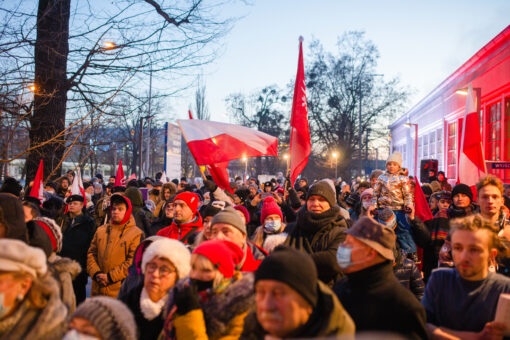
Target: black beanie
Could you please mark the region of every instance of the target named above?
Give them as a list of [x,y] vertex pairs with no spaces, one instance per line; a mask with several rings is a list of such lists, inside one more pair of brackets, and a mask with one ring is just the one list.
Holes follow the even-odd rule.
[[18,197],[20,197],[20,195],[22,187],[17,180],[11,177],[6,177],[5,180],[0,189],[0,192],[5,193],[9,193],[14,195]]
[[472,202],[473,200],[473,194],[469,186],[465,185],[467,184],[457,184],[453,189],[451,195],[452,201],[454,196],[460,193],[467,195]]
[[326,199],[328,202],[331,208],[335,206],[336,204],[336,193],[333,187],[326,180],[322,180],[313,184],[308,191],[306,198],[308,200],[310,196],[317,195],[322,197]]
[[317,288],[318,282],[318,276],[315,264],[309,255],[305,253],[292,248],[284,247],[278,247],[271,254],[262,261],[255,273],[255,283],[260,280],[273,280],[285,283],[291,287],[310,303],[312,307],[316,307],[318,296]]

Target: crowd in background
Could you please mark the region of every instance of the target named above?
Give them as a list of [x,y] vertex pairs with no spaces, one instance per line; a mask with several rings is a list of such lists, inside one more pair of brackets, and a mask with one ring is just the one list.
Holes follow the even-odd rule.
[[[0,190],[0,339],[244,339],[337,337],[349,339],[369,330],[383,336],[386,332],[407,339],[502,339],[510,327],[494,320],[500,293],[510,293],[510,187],[492,174],[482,178],[475,188],[461,183],[452,186],[441,172],[430,171],[428,180],[420,186],[402,167],[402,156],[397,152],[389,156],[384,170],[374,170],[366,180],[325,179],[310,181],[301,176],[294,184],[281,173],[261,184],[256,178],[236,178],[223,190],[209,177],[189,181],[185,178],[169,180],[158,173],[155,179],[131,180],[124,185],[115,185],[116,177],[103,178],[100,173],[83,183],[84,193],[71,193],[74,171],[44,185],[44,201],[30,196],[30,184],[24,189],[15,178],[6,178]],[[423,204],[428,207],[429,219],[422,216]]]

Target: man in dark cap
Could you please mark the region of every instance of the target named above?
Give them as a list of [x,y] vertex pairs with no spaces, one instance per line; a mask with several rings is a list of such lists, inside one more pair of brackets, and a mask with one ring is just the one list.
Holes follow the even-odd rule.
[[342,306],[330,288],[318,280],[317,271],[313,261],[309,255],[291,248],[278,248],[262,262],[255,274],[255,293],[256,311],[246,316],[242,339],[290,338],[340,337],[344,339],[353,337],[355,327],[351,318]]
[[70,258],[78,262],[82,269],[81,273],[73,280],[73,288],[75,293],[77,305],[85,300],[86,296],[87,274],[86,270],[87,260],[87,253],[96,229],[96,225],[94,219],[88,214],[83,212],[84,202],[84,198],[80,195],[72,195],[66,199],[68,207],[68,211],[59,222],[63,234],[62,249],[59,255]]
[[365,331],[390,332],[403,336],[407,339],[427,339],[426,320],[425,311],[413,294],[402,286],[393,274],[394,249],[396,238],[394,231],[368,217],[362,217],[348,230],[345,242],[338,247],[337,258],[338,263],[347,275],[336,283],[334,289],[340,301],[354,320],[357,332]]
[[286,229],[289,235],[284,244],[310,254],[317,267],[319,275],[319,279],[331,287],[341,273],[341,271],[336,262],[336,252],[338,245],[344,241],[346,235],[347,223],[340,213],[340,209],[336,203],[336,194],[334,186],[332,182],[328,180],[321,180],[312,185],[308,191],[306,198],[306,204],[298,211],[296,222],[288,225]]
[[463,217],[477,213],[479,211],[478,207],[473,202],[473,194],[469,186],[461,183],[456,185],[453,189],[451,193],[452,197],[452,203],[447,213],[449,218],[454,218]]

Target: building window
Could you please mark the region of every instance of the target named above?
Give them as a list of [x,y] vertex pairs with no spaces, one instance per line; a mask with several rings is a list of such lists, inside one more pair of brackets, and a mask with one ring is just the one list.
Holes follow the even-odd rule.
[[422,159],[427,159],[429,155],[429,154],[428,136],[429,135],[426,135],[422,137],[423,139],[422,149],[423,153],[422,155]]
[[456,179],[457,177],[456,169],[457,163],[457,128],[458,122],[454,122],[449,124],[448,125],[448,142],[447,177],[450,179]]
[[436,157],[438,161],[438,169],[443,170],[444,170],[443,159],[443,129],[437,129],[436,132]]
[[431,131],[433,132],[429,133],[429,157],[433,159],[436,159],[436,145],[436,140],[435,131]]
[[[506,97],[505,100],[505,121],[504,142],[504,148],[505,156],[504,160],[506,161],[510,161],[510,97]],[[505,170],[504,178],[501,178],[504,180],[508,182],[510,182],[510,170]]]
[[[497,161],[501,161],[501,131],[502,123],[501,106],[501,102],[497,102],[490,106],[489,106],[487,114],[487,136],[486,157],[488,160]],[[488,172],[493,174],[503,179],[504,171],[502,170],[494,170],[490,168]]]

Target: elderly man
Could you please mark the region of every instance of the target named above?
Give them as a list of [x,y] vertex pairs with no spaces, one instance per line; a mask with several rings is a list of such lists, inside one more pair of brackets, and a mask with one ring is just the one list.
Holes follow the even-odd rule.
[[343,339],[353,338],[355,326],[352,320],[329,287],[318,280],[317,271],[313,262],[309,255],[291,248],[278,248],[265,259],[255,273],[255,293],[256,311],[246,317],[242,339],[294,338],[339,337]]
[[306,198],[306,205],[301,208],[297,214],[297,221],[293,224],[289,224],[286,229],[289,235],[284,245],[309,253],[316,265],[319,275],[319,279],[331,287],[336,279],[341,274],[341,270],[337,265],[335,256],[339,244],[345,240],[347,227],[347,223],[340,213],[340,209],[336,204],[336,194],[333,183],[328,180],[322,180],[310,186]]
[[358,332],[365,331],[388,332],[402,336],[407,339],[427,339],[425,311],[413,294],[402,286],[397,280],[393,273],[392,263],[394,259],[393,249],[395,245],[396,237],[394,231],[368,217],[362,217],[348,230],[345,242],[339,246],[337,254],[337,262],[347,275],[336,283],[334,289],[340,301],[354,320]]
[[197,194],[189,192],[182,192],[174,198],[173,203],[174,211],[172,224],[169,226],[164,228],[157,232],[157,236],[162,236],[178,240],[186,244],[193,244],[195,238],[202,229],[203,227],[203,223],[202,218],[198,211],[199,198]]
[[267,254],[264,250],[247,240],[247,235],[246,226],[238,212],[233,207],[227,207],[214,216],[211,222],[210,240],[218,239],[231,241],[240,247],[244,252],[244,256],[240,266],[241,271],[250,272],[255,271]]
[[456,268],[444,268],[433,271],[426,288],[422,302],[427,314],[427,325],[432,338],[437,339],[502,339],[504,329],[509,326],[494,321],[497,303],[501,293],[510,293],[510,280],[502,275],[494,273],[489,270],[490,264],[494,264],[499,244],[499,240],[494,230],[493,224],[479,215],[475,215],[451,221],[450,232],[452,248],[452,256]]

